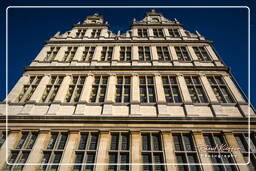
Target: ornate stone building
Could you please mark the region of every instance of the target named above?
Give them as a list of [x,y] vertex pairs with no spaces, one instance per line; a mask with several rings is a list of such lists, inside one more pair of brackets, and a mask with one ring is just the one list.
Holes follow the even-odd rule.
[[[72,29],[62,34],[58,32],[47,42],[38,55],[25,70],[24,74],[19,80],[0,107],[1,126],[0,147],[0,170],[15,170],[32,171],[39,170],[78,171],[82,170],[91,171],[170,171],[178,170],[183,171],[232,171],[256,170],[256,156],[255,111],[248,104],[246,99],[229,73],[229,69],[219,57],[213,48],[212,43],[197,32],[192,33],[183,29],[183,25],[178,20],[170,21],[161,14],[153,10],[146,14],[145,18],[139,21],[134,20],[129,31],[123,34],[114,34],[109,29],[109,24],[105,23],[102,16],[95,14],[86,18],[83,22],[73,25]],[[251,144],[248,148],[248,120],[249,110],[251,115]],[[248,161],[248,151],[251,151],[251,164],[247,166],[242,164]],[[5,127],[6,107],[8,112],[8,128],[6,133]],[[8,165],[5,160],[7,156]]]

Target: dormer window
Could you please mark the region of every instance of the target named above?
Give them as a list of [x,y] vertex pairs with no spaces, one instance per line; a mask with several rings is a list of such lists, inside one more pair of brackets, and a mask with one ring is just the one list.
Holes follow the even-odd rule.
[[152,22],[157,23],[155,22],[160,22],[158,18],[152,18]]
[[97,23],[97,21],[96,20],[92,20],[91,23]]

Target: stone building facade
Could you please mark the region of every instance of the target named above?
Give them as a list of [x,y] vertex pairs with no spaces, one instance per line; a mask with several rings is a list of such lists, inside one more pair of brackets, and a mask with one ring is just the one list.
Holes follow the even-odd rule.
[[[109,29],[109,24],[104,21],[103,17],[96,13],[86,18],[83,22],[73,25],[72,29],[62,34],[58,32],[47,42],[38,55],[29,66],[25,67],[25,71],[4,102],[0,104],[1,129],[0,138],[0,170],[8,170],[39,171],[39,170],[78,171],[82,170],[91,171],[172,171],[176,170],[195,171],[215,171],[256,170],[256,144],[255,123],[255,111],[249,104],[229,72],[229,69],[218,56],[212,45],[212,41],[206,40],[201,34],[188,32],[178,20],[172,21],[167,19],[160,13],[153,10],[146,14],[145,18],[139,21],[134,20],[129,31],[123,34],[114,34]],[[248,122],[249,112],[251,120],[251,134],[248,136]],[[6,111],[8,111],[8,128],[6,133],[5,127]],[[250,156],[252,162],[248,165],[242,165],[248,161],[248,151],[252,152]],[[252,144],[248,147],[247,141],[250,136]],[[6,157],[9,164],[5,162]]]

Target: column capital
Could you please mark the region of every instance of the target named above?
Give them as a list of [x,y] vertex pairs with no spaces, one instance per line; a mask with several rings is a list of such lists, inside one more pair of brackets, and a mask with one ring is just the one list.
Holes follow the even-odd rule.
[[110,132],[110,130],[106,129],[99,129],[100,134],[109,134]]
[[11,128],[10,131],[10,133],[17,133],[21,132],[21,129],[13,128]]
[[197,75],[202,76],[206,76],[206,74],[204,73],[200,73]]
[[79,130],[77,129],[70,129],[69,132],[71,134],[75,134],[79,133]]
[[192,130],[192,133],[197,135],[201,135],[202,134],[202,130]]
[[231,77],[230,74],[226,73],[225,73],[220,74],[224,77]]
[[161,76],[161,74],[159,73],[155,73],[152,75],[157,76]]
[[164,134],[170,134],[171,132],[171,130],[165,129],[161,130],[161,133]]
[[140,74],[136,73],[133,73],[130,75],[134,76],[138,76]]
[[94,76],[94,74],[92,73],[87,73],[86,76]]
[[39,133],[49,133],[50,131],[50,129],[41,128],[39,131]]
[[140,130],[138,129],[131,129],[130,132],[132,134],[140,134]]
[[118,74],[114,73],[110,73],[107,75],[112,76],[116,76]]
[[176,75],[181,77],[181,76],[185,75],[181,73],[177,73]]

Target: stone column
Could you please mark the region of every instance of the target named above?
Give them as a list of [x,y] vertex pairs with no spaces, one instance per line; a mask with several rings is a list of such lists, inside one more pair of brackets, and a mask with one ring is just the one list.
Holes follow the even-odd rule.
[[133,28],[132,31],[132,37],[138,37],[138,29]]
[[185,103],[192,103],[192,102],[187,86],[184,78],[182,74],[177,74],[177,79],[180,86],[182,97],[183,95],[183,99]]
[[178,171],[178,167],[177,165],[173,165],[177,163],[175,155],[174,142],[173,138],[170,132],[170,131],[167,130],[163,130],[161,131],[163,139],[164,152],[167,165],[166,164],[167,170],[168,171]]
[[155,81],[156,92],[157,102],[158,112],[159,116],[164,115],[168,114],[167,113],[167,109],[165,96],[162,80],[161,76],[159,73],[154,75],[156,76],[154,77]]
[[83,87],[80,97],[79,102],[77,105],[75,112],[76,115],[81,115],[85,114],[86,109],[84,108],[86,108],[86,104],[90,102],[90,94],[92,90],[92,86],[94,81],[94,75],[90,73],[88,73],[86,78]]
[[150,48],[152,56],[153,65],[157,65],[159,60],[157,52],[157,50],[156,46],[150,46]]
[[41,163],[43,156],[43,151],[46,147],[48,145],[48,141],[49,141],[51,135],[49,130],[47,130],[41,129],[38,135],[35,143],[26,162],[28,164],[38,164],[36,165],[25,165],[23,169],[23,171],[36,171],[36,170]]
[[50,81],[50,77],[49,75],[45,75],[42,79],[37,87],[34,92],[29,101],[32,102],[39,103],[45,90],[46,86],[49,82]]
[[[249,171],[249,169],[247,165],[246,164],[246,163],[248,161],[245,161],[243,155],[240,150],[233,150],[232,153],[232,154],[237,156],[236,157],[235,159],[237,164],[240,164],[242,165],[240,165],[237,165],[239,169],[239,170],[244,171]],[[230,147],[238,149],[240,148],[232,132],[226,131],[224,133],[228,144]],[[245,164],[245,165],[243,165],[242,164]]]
[[77,61],[75,62],[80,61],[81,61],[81,60],[83,53],[85,47],[83,46],[79,46],[72,61]]
[[100,131],[100,136],[98,149],[96,161],[97,162],[95,163],[100,165],[95,165],[95,170],[98,171],[105,171],[107,170],[108,162],[109,162],[108,159],[108,152],[110,143],[111,143],[109,131],[103,130]]
[[198,61],[198,58],[195,53],[193,48],[191,47],[193,46],[187,46],[189,54],[191,55],[192,61]]
[[7,98],[9,103],[10,102],[15,102],[20,94],[23,88],[24,84],[27,84],[29,81],[29,75],[25,74],[18,80],[18,81],[8,95],[8,98],[7,97],[4,101],[7,101]]
[[[19,129],[11,129],[9,134],[6,140],[0,149],[0,169],[3,169],[6,163],[7,163],[6,159],[8,159],[8,158],[11,154],[11,149],[15,148],[15,147],[21,136],[21,133]],[[6,142],[7,144],[7,150],[6,147]],[[6,151],[7,153],[8,156],[6,156]]]
[[65,100],[66,95],[68,91],[69,85],[70,84],[72,79],[71,80],[71,75],[66,75],[63,80],[61,84],[54,100],[54,102],[63,103]]
[[134,46],[133,44],[132,49],[132,65],[136,64],[135,65],[137,64],[139,59],[138,46]]
[[116,85],[117,80],[116,79],[116,74],[110,74],[108,81],[107,89],[106,92],[105,103],[103,109],[103,115],[112,115],[112,105],[115,101]]
[[131,170],[134,171],[140,171],[142,170],[142,166],[141,163],[143,163],[141,155],[142,147],[142,142],[141,135],[139,130],[131,130],[131,163],[134,165],[131,165]]
[[149,39],[150,39],[154,38],[153,29],[152,28],[148,28],[148,35]]
[[232,77],[228,74],[224,74],[226,75],[223,75],[223,79],[225,80],[227,87],[229,87],[229,89],[230,89],[232,93],[235,98],[235,100],[239,103],[246,103],[243,97],[238,89],[231,78]]
[[34,62],[44,61],[46,56],[47,56],[47,52],[50,50],[50,46],[44,46],[39,53],[35,59]]
[[209,82],[206,76],[204,76],[206,75],[201,73],[199,74],[202,82],[202,84],[205,88],[206,92],[208,95],[209,99],[211,103],[218,103],[218,101]]
[[67,49],[67,46],[62,46],[58,52],[54,60],[52,61],[57,62],[63,61],[64,56]]
[[[73,167],[72,163],[75,163],[75,158],[76,156],[75,151],[77,148],[79,141],[79,134],[78,130],[70,130],[66,146],[62,156],[63,156],[58,170],[72,171],[74,166]],[[68,164],[70,165],[65,165]],[[61,165],[62,164],[64,165]]]
[[163,28],[163,32],[165,36],[166,37],[170,37],[170,36],[169,32],[167,28]]
[[178,59],[174,46],[169,46],[169,48],[171,55],[173,61],[177,61]]
[[91,65],[95,65],[98,61],[100,61],[101,56],[102,46],[96,46],[94,54],[92,60]]
[[115,47],[114,45],[113,53],[112,64],[116,65],[115,64],[118,62],[116,61],[120,61],[120,47],[121,46],[117,45]]
[[208,153],[205,149],[206,146],[202,132],[199,130],[192,130],[195,142],[195,145],[199,153],[199,156],[201,160],[201,162],[206,164],[207,165],[202,165],[203,169],[203,170],[210,171],[214,171],[214,169],[212,165],[211,158],[207,157]]
[[130,106],[131,110],[131,115],[139,115],[140,113],[140,107],[139,102],[140,104],[140,95],[139,82],[139,78],[138,74],[133,74],[131,80],[131,107]]

